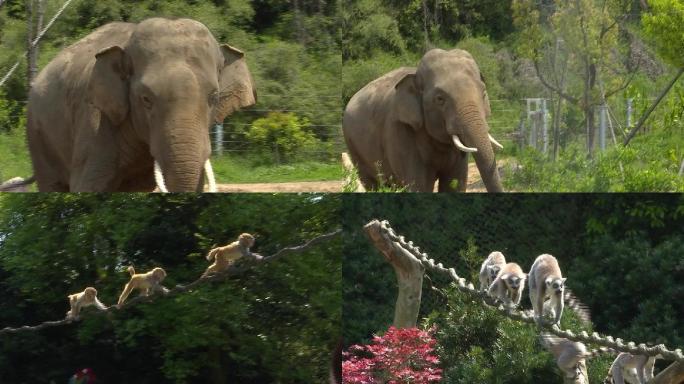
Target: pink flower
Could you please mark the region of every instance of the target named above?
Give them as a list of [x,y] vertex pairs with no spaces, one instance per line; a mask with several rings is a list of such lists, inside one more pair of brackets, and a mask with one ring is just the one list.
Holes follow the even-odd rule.
[[423,331],[417,328],[411,328],[399,329],[392,326],[383,336],[374,336],[370,345],[353,345],[342,355],[346,359],[342,364],[344,384],[374,384],[378,383],[397,384],[427,384],[439,382],[441,378],[442,369],[438,367],[439,361],[438,357],[432,354],[436,341],[432,336],[436,328]]

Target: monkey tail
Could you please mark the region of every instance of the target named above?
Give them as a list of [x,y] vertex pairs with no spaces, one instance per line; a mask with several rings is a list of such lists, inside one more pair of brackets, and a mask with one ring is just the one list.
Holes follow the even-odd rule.
[[129,266],[127,269],[127,270],[132,277],[135,273],[135,270],[133,266]]
[[212,260],[213,262],[215,258],[217,253],[219,252],[219,248],[212,248],[208,253],[206,257],[207,260],[211,262]]

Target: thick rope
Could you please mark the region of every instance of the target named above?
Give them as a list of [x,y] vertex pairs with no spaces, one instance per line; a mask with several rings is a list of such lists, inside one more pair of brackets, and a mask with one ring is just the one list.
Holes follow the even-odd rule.
[[[485,293],[475,289],[473,284],[458,276],[454,268],[446,268],[440,263],[435,263],[435,259],[430,259],[427,253],[423,252],[410,241],[406,242],[404,237],[397,235],[391,227],[388,221],[373,220],[365,227],[378,227],[383,235],[418,259],[427,271],[443,274],[448,276],[455,282],[458,289],[482,300],[489,306],[497,310],[503,315],[514,320],[532,324],[536,324],[533,314],[528,311],[519,311],[514,309],[506,308],[502,305],[495,305],[494,300]],[[639,355],[653,356],[660,355],[667,360],[684,361],[684,355],[681,348],[670,350],[663,344],[650,347],[643,343],[637,344],[631,341],[626,343],[620,338],[615,338],[611,336],[602,336],[595,332],[590,335],[585,330],[578,333],[568,330],[563,330],[555,324],[551,326],[544,324],[542,328],[555,335],[570,340],[599,345],[623,352]]]
[[[300,253],[319,243],[327,241],[339,235],[342,231],[338,229],[332,232],[318,236],[301,245],[283,248],[274,254],[269,256],[263,256],[253,253],[249,253],[235,264],[225,271],[198,278],[198,279],[186,285],[178,285],[162,294],[156,294],[148,296],[139,296],[129,300],[119,308],[115,305],[110,306],[105,310],[93,311],[87,316],[101,315],[116,310],[124,310],[140,302],[149,302],[154,300],[158,297],[165,297],[177,295],[190,290],[203,283],[214,281],[221,281],[234,276],[242,274],[254,266],[272,262],[290,253]],[[7,333],[16,333],[24,331],[36,331],[51,327],[64,325],[81,320],[83,316],[78,319],[65,319],[54,321],[47,321],[34,326],[6,327],[0,330],[0,335]]]

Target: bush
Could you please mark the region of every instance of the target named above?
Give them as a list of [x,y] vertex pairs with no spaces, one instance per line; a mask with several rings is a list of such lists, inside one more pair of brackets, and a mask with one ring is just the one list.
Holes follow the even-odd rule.
[[370,346],[353,345],[342,355],[349,359],[343,362],[343,383],[350,384],[381,383],[402,383],[421,384],[436,383],[441,380],[441,369],[437,367],[439,359],[432,354],[436,342],[432,337],[433,329],[423,331],[417,328],[398,329],[392,326],[383,337],[375,336]]
[[307,129],[310,125],[308,119],[297,117],[294,113],[272,112],[265,117],[258,119],[253,122],[250,130],[246,133],[246,137],[257,154],[263,160],[269,159],[276,164],[292,162],[306,158],[306,152],[313,150],[322,143]]

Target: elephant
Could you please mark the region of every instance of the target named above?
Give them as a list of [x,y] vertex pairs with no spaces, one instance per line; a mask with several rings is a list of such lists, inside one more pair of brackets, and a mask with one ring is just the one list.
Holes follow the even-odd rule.
[[503,192],[492,146],[503,148],[490,134],[486,119],[491,113],[484,79],[473,57],[466,51],[458,49],[449,50],[433,49],[425,53],[417,67],[403,67],[392,71],[367,84],[352,97],[345,108],[342,127],[345,141],[362,183],[369,190],[386,184],[404,186],[408,191],[433,192],[435,181],[439,181],[438,192],[464,192],[467,184],[468,166],[468,153],[473,153],[477,167],[488,192]]
[[138,23],[115,22],[104,25],[59,53],[36,77],[32,84],[28,101],[27,138],[35,176],[39,191],[153,191],[156,185],[173,192],[202,191],[206,175],[212,190],[213,174],[209,160],[211,149],[208,130],[211,124],[221,122],[233,111],[256,104],[257,98],[254,82],[242,51],[226,44],[219,45],[207,27],[197,21],[186,19],[151,18]]

